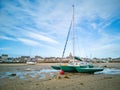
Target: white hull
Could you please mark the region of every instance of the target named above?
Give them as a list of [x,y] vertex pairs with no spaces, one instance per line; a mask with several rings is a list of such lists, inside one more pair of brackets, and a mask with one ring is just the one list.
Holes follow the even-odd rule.
[[31,65],[33,65],[37,63],[35,62],[26,62],[26,64]]

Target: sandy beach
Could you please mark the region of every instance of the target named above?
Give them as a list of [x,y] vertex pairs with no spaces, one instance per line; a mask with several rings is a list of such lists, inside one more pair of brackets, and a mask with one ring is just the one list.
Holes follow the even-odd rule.
[[[65,73],[64,75],[60,75],[59,72],[52,72],[52,77],[50,73],[51,72],[45,73],[46,72],[39,73],[40,70],[45,69],[51,69],[52,71],[51,65],[56,65],[56,63],[43,63],[35,65],[17,64],[0,64],[0,71],[2,76],[3,72],[8,72],[16,70],[20,72],[23,72],[26,70],[24,69],[34,69],[34,71],[33,73],[29,73],[32,71],[28,71],[30,72],[26,74],[26,79],[20,79],[19,76],[15,75],[10,78],[8,76],[4,78],[0,78],[0,90],[120,90],[120,74],[91,74],[73,73]],[[120,63],[101,63],[103,64],[98,63],[100,64],[96,64],[94,65],[99,65],[104,66],[108,68],[113,68],[120,69]],[[45,78],[41,79],[40,80],[39,75],[37,75],[34,77],[33,77],[28,74],[34,74],[36,73],[41,74],[45,74],[46,76]],[[22,75],[20,73],[18,75]],[[24,74],[26,73],[22,73]]]

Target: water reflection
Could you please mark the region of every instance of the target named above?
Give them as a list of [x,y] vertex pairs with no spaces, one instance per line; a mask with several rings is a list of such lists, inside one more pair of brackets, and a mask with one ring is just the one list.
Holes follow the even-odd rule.
[[[59,73],[59,70],[50,69],[46,69],[36,70],[32,68],[27,68],[22,71],[15,69],[13,71],[9,72],[10,71],[4,72],[0,72],[0,78],[6,78],[13,79],[17,77],[22,80],[26,80],[30,77],[31,78],[36,78],[37,77],[39,79],[44,79],[49,76],[50,77],[54,77],[54,73]],[[109,68],[105,68],[104,70],[99,72],[95,72],[94,74],[120,74],[120,69]]]
[[95,72],[94,74],[120,74],[120,69],[110,68],[105,68],[104,70],[99,72]]
[[[31,70],[19,71],[16,70],[12,72],[0,72],[0,78],[7,78],[12,79],[16,77],[18,77],[20,79],[25,80],[29,77],[33,78],[38,77],[40,79],[45,79],[47,74],[48,76],[53,77],[55,71],[56,73],[60,72],[58,70],[48,69],[43,69],[38,71],[37,69],[37,71],[32,69]],[[11,75],[15,74],[15,76],[13,76]]]

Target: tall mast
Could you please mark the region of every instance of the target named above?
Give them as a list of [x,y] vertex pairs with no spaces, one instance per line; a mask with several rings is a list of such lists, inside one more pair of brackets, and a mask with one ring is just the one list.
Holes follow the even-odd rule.
[[72,16],[73,20],[73,59],[74,61],[75,49],[75,36],[74,23],[74,5],[72,5],[73,9],[73,18]]

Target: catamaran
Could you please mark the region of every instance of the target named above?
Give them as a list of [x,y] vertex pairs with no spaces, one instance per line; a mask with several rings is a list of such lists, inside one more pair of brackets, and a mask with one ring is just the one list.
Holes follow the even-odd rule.
[[69,29],[67,36],[66,42],[64,48],[62,56],[63,59],[65,51],[67,44],[67,43],[71,29],[71,26],[73,26],[72,30],[73,30],[73,53],[72,60],[70,60],[67,64],[63,64],[61,59],[60,65],[56,66],[50,66],[54,69],[59,70],[63,70],[65,72],[73,72],[88,73],[93,73],[98,71],[102,71],[104,69],[102,68],[94,67],[93,65],[87,62],[85,62],[78,57],[75,57],[74,53],[75,55],[75,49],[74,51],[75,47],[75,40],[74,39],[75,39],[74,24],[74,5],[72,6],[73,8],[73,15],[71,23]]

